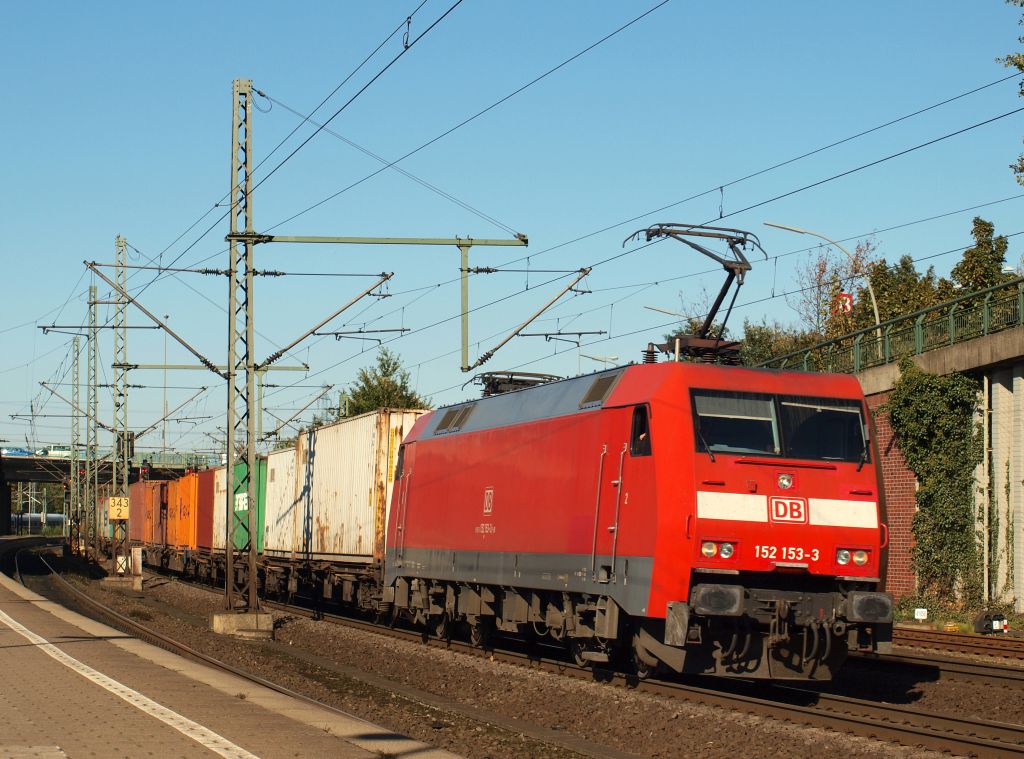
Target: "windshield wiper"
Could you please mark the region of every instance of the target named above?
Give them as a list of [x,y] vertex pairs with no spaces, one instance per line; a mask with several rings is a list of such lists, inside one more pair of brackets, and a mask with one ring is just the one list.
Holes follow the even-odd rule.
[[859,472],[861,471],[867,460],[868,456],[868,440],[864,438],[863,446],[856,471]]
[[703,435],[699,427],[698,426],[697,432],[698,437],[704,446],[707,453],[709,453],[710,459],[713,464],[716,461],[714,453],[711,449]]

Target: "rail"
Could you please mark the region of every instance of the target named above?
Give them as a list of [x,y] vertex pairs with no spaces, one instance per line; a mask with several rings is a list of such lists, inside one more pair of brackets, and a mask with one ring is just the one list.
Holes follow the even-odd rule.
[[[976,757],[1024,756],[1024,726],[950,714],[922,712],[918,706],[855,698],[789,683],[721,679],[710,687],[692,682],[658,678],[640,679],[635,675],[573,664],[555,651],[555,647],[542,644],[522,650],[503,646],[477,645],[419,630],[402,629],[301,606],[264,600],[265,606],[288,614],[304,616],[374,634],[452,650],[473,657],[495,660],[582,680],[604,682],[658,696],[686,700],[719,709],[724,708],[895,743],[912,748],[924,748]],[[978,679],[992,679],[994,672],[980,674],[966,666],[947,670],[946,663],[926,660],[928,666]],[[873,661],[879,664],[905,666],[897,657],[874,657]],[[1024,670],[1007,668],[1000,688]],[[574,736],[564,735],[560,741],[574,740]]]
[[893,363],[906,356],[916,355],[1016,327],[1024,324],[1024,277],[1020,277],[987,289],[963,295],[951,300],[902,316],[796,351],[772,358],[758,365],[765,368],[788,369],[817,372],[856,373],[872,367]]

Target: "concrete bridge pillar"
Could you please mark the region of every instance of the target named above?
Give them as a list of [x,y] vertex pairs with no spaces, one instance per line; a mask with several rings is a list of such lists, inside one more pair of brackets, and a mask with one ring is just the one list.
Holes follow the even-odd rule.
[[979,513],[985,514],[988,499],[989,544],[991,552],[989,585],[995,601],[1014,602],[1017,611],[1024,610],[1024,505],[1024,363],[1018,363],[1010,367],[993,369],[987,372],[989,387],[988,411],[990,432],[986,447],[987,467],[982,467],[984,481],[979,482],[978,495]]

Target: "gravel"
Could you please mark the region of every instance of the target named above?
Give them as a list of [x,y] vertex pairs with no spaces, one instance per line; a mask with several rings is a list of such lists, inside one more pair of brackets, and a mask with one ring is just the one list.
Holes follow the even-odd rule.
[[[674,757],[686,754],[733,759],[738,755],[812,759],[833,755],[848,757],[926,757],[949,756],[823,730],[558,675],[333,624],[275,612],[275,642],[244,642],[211,633],[208,614],[222,609],[221,595],[161,577],[148,577],[143,599],[69,575],[68,579],[103,603],[157,631],[216,658],[388,728],[473,759],[505,757],[540,757],[615,756]],[[967,681],[901,682],[866,675],[864,669],[840,677],[836,689],[849,695],[917,705],[923,711],[951,711],[964,715],[980,713],[990,719],[1019,722],[1024,710],[1024,692],[1009,689],[994,697],[991,689]],[[58,592],[56,582],[36,578],[31,583],[36,590],[52,596]]]

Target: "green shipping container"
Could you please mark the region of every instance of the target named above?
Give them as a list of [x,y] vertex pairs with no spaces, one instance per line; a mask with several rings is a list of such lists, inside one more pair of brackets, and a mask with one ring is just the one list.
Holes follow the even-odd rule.
[[[256,483],[257,501],[257,552],[262,554],[263,550],[265,527],[265,510],[267,463],[266,458],[257,458],[257,479]],[[249,517],[244,488],[236,486],[234,490],[235,494],[235,516],[236,520],[233,533],[235,547],[239,549],[243,548],[246,542],[246,529],[241,525],[247,525]],[[235,464],[235,471],[236,481],[240,481],[245,475],[247,464],[243,462]]]

